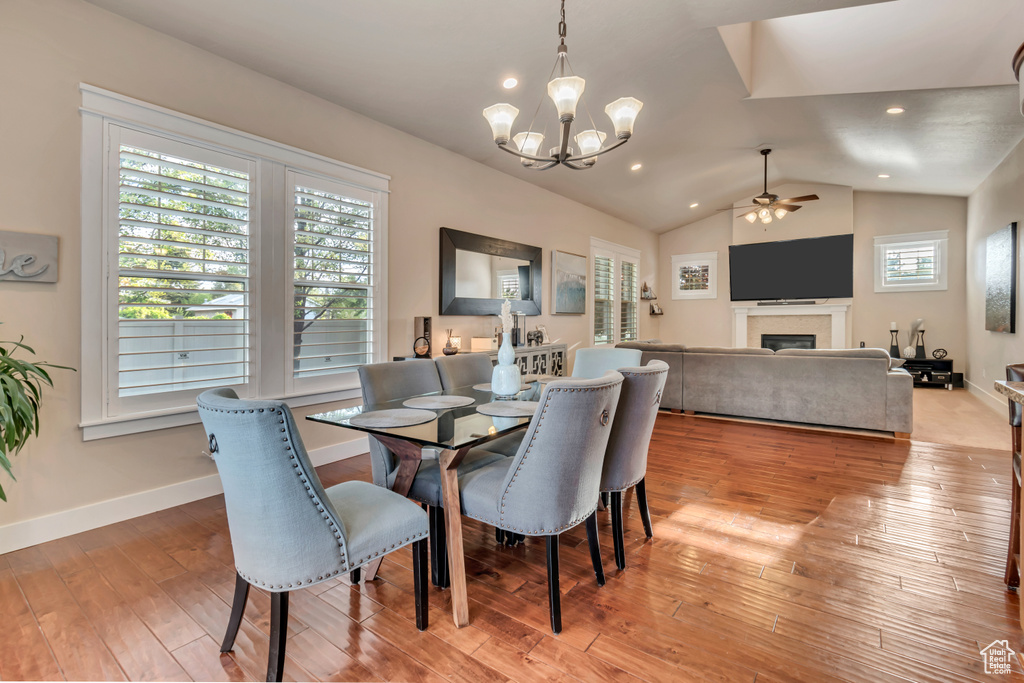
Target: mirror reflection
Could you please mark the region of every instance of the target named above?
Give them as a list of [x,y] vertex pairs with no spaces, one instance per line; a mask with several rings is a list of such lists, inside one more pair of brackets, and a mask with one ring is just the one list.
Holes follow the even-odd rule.
[[529,261],[520,259],[499,256],[456,249],[455,288],[455,296],[469,298],[527,300],[531,298],[530,287],[531,277]]

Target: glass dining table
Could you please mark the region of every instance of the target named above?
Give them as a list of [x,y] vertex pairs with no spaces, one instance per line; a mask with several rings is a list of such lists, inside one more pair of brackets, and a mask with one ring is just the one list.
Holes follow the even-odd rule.
[[[443,497],[453,615],[456,626],[461,627],[469,623],[460,499],[457,468],[471,449],[527,427],[535,409],[534,405],[513,406],[508,403],[538,401],[544,384],[555,377],[543,376],[528,384],[514,397],[501,397],[491,392],[488,385],[467,386],[375,404],[341,409],[307,416],[308,420],[365,432],[396,455],[399,462],[392,490],[407,496],[422,459],[424,447],[437,448]],[[416,410],[430,410],[434,416],[416,424],[394,426],[404,414]],[[380,564],[379,559],[363,569],[367,580],[374,578]],[[514,413],[521,407],[527,414],[492,416],[479,411]],[[464,405],[428,408],[422,406],[456,402]]]

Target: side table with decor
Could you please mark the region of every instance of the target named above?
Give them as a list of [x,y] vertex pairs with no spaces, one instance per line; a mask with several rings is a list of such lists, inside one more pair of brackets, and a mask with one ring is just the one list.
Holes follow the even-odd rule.
[[924,359],[918,358],[905,360],[902,367],[912,375],[915,387],[922,386],[942,386],[951,391],[958,382],[962,387],[962,375],[958,379],[953,371],[953,360],[945,357],[940,359]]

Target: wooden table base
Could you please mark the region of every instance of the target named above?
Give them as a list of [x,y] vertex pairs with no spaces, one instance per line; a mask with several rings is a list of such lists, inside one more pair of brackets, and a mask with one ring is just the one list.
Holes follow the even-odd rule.
[[447,540],[447,548],[450,573],[450,585],[454,623],[460,628],[469,624],[469,615],[461,518],[461,504],[457,468],[470,449],[468,447],[458,450],[444,450],[439,457],[441,472]]
[[[457,468],[471,449],[467,447],[459,450],[444,450],[439,455],[439,461],[444,509],[453,615],[455,626],[462,627],[469,623],[468,603],[461,518],[461,506]],[[373,434],[372,437],[399,457],[398,471],[391,490],[404,496],[408,495],[422,458],[422,449],[419,445],[402,439]],[[365,581],[374,580],[383,557],[364,566],[362,576]]]

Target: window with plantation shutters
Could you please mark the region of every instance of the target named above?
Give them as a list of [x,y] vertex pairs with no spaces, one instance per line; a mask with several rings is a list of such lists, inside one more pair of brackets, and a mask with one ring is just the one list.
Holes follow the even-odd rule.
[[[116,384],[118,398],[130,404],[133,397],[159,396],[187,390],[247,384],[250,372],[250,302],[252,267],[250,259],[251,162],[150,135],[124,133],[121,137],[118,159],[117,310]],[[163,401],[150,399],[145,405],[158,405]]]
[[875,237],[875,292],[895,292],[946,290],[946,251],[948,240],[948,231],[931,232]]
[[613,256],[595,255],[593,260],[594,264],[594,345],[614,343],[614,309],[615,293],[614,260]]
[[623,260],[620,264],[620,294],[619,301],[620,315],[619,336],[618,341],[636,341],[638,337],[637,301],[638,297],[637,272],[637,263]]
[[375,322],[373,314],[375,276],[374,263],[374,209],[372,197],[368,193],[320,178],[289,172],[293,194],[292,211],[293,228],[292,327],[292,375],[296,383],[327,375],[353,371],[359,366],[372,361]]
[[591,265],[593,307],[592,324],[594,345],[614,344],[619,342],[637,340],[639,336],[638,306],[639,290],[638,277],[639,251],[593,238],[591,242]]
[[230,388],[241,398],[282,400],[295,407],[359,398],[357,366],[386,359],[386,247],[389,180],[387,176],[81,84],[82,98],[82,301],[81,428],[84,441],[199,422],[196,397],[208,388]]

